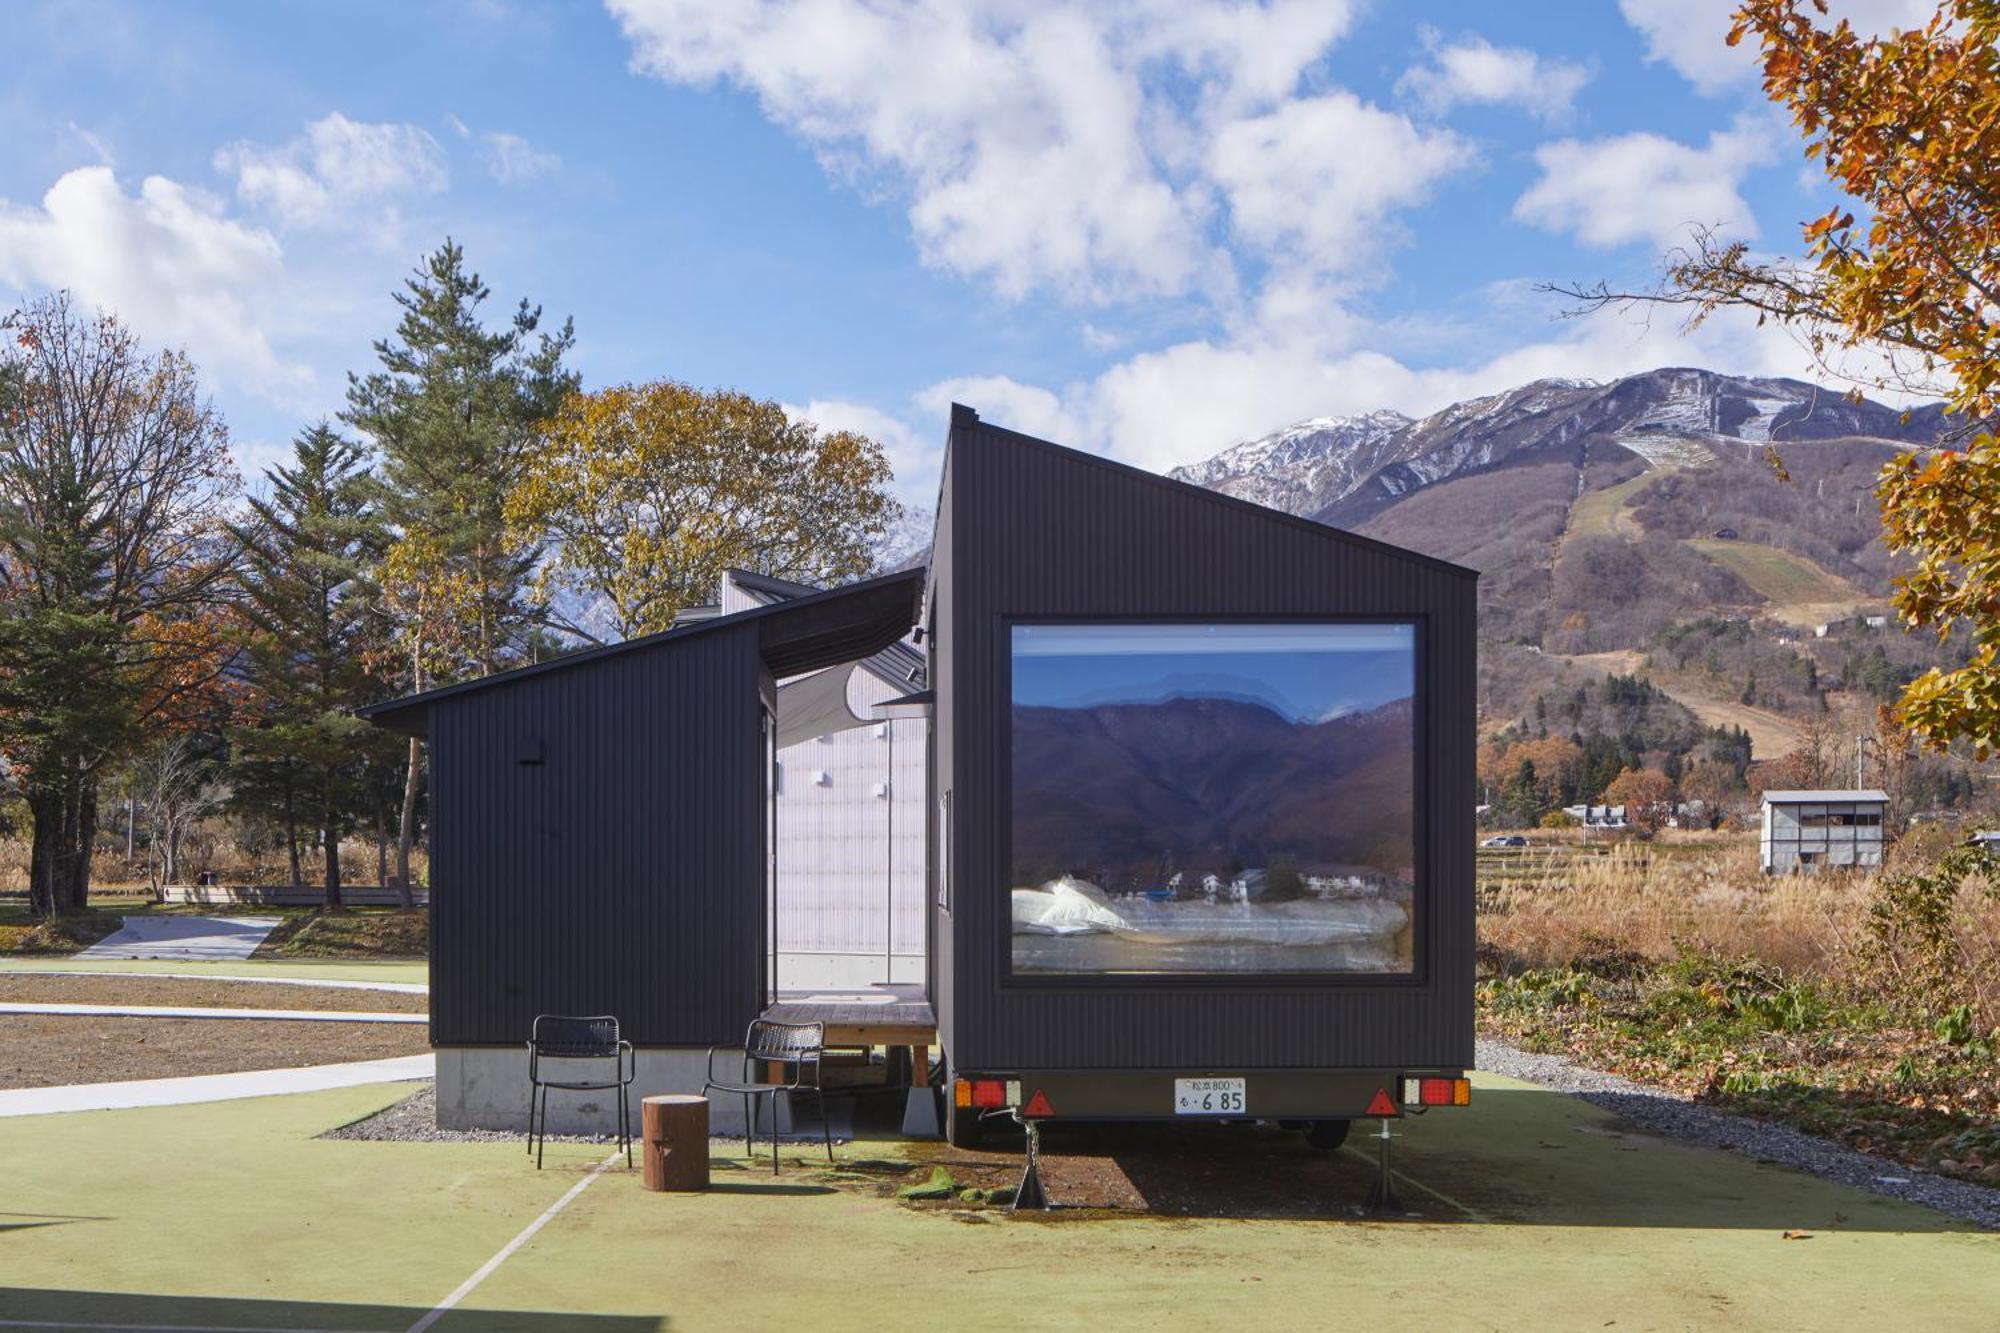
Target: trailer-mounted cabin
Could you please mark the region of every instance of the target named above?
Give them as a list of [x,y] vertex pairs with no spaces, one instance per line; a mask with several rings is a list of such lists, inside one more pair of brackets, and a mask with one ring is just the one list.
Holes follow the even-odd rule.
[[[746,579],[737,606],[668,632],[374,707],[370,719],[431,742],[432,1013],[441,1124],[514,1127],[524,1124],[521,1042],[537,1012],[617,1013],[640,1052],[639,1094],[698,1089],[704,1048],[734,1041],[760,1012],[851,1021],[854,1033],[906,1031],[920,1072],[906,1128],[929,1123],[933,1084],[950,1134],[963,1142],[992,1114],[1064,1119],[1253,1118],[1301,1122],[1333,1142],[1351,1119],[1464,1097],[1472,1049],[1475,574],[1438,560],[991,426],[954,407],[930,567],[821,592]],[[884,915],[884,980],[923,982],[858,995],[785,993],[779,932],[813,849],[788,832],[782,787],[817,771],[779,756],[850,724],[905,747],[886,776],[881,829],[905,875],[922,848],[920,930],[896,926],[898,879],[855,877]]]

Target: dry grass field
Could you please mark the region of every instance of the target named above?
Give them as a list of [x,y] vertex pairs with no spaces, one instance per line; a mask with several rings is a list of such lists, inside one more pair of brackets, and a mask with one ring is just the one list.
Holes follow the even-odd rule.
[[[2000,1183],[2000,889],[1974,875],[1953,894],[1931,896],[1915,882],[1949,841],[1941,835],[1898,850],[1886,872],[1768,878],[1757,869],[1754,837],[1668,833],[1649,843],[1591,844],[1573,836],[1503,853],[1481,852],[1479,900],[1482,1023],[1493,1032],[1747,1112],[1777,1118],[1904,1161],[1987,1183]],[[1927,946],[1911,930],[1926,919],[1937,923]]]

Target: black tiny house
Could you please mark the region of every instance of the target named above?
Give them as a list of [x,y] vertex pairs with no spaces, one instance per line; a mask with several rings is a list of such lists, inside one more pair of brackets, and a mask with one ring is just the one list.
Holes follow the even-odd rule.
[[379,725],[427,738],[431,789],[431,1040],[437,1049],[440,1121],[455,1127],[516,1127],[526,1121],[520,1072],[524,1036],[538,1013],[614,1013],[641,1052],[641,1092],[698,1090],[702,1079],[684,1053],[737,1040],[766,1001],[765,897],[769,732],[775,680],[866,657],[901,639],[914,622],[924,578],[916,569],[373,706],[363,714]]
[[[1248,1099],[1224,1106],[1250,1116],[1318,1120],[1358,1116],[1402,1075],[1459,1075],[1473,1060],[1473,776],[1476,575],[1446,563],[990,426],[955,407],[938,514],[926,614],[933,690],[938,905],[931,994],[954,1081],[953,1136],[971,1122],[968,1084],[991,1080],[1025,1101],[1039,1088],[1054,1117],[1128,1118],[1182,1112],[1176,1079],[1202,1078]],[[1039,893],[1031,882],[1043,873],[1064,875]],[[1356,767],[1339,750],[1369,748]]]
[[772,831],[779,682],[880,652],[920,624],[929,685],[896,704],[930,716],[928,1013],[934,1010],[952,1136],[968,1137],[985,1109],[1067,1118],[1250,1117],[1334,1124],[1462,1089],[1472,1058],[1475,574],[1453,565],[991,426],[954,407],[930,565],[374,707],[371,721],[430,740],[432,796],[432,1028],[441,1124],[504,1127],[521,1124],[520,1042],[538,1012],[617,1013],[640,1052],[640,1093],[698,1090],[701,1048],[734,1040],[770,1000]]

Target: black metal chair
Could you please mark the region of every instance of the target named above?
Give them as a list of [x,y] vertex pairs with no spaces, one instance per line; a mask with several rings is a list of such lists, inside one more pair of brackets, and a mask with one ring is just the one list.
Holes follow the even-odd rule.
[[[744,1100],[747,1157],[753,1155],[757,1113],[762,1098],[769,1097],[772,1105],[771,1137],[774,1175],[778,1172],[779,1093],[809,1092],[814,1095],[829,1164],[833,1159],[821,1073],[824,1044],[823,1023],[785,1023],[759,1019],[750,1023],[742,1049],[712,1047],[709,1051],[703,1092],[717,1091],[740,1094]],[[742,1060],[737,1079],[717,1078],[714,1058],[724,1051]],[[761,1073],[771,1065],[779,1066],[785,1081],[768,1081]]]
[[[541,1015],[535,1018],[528,1043],[530,1095],[529,1104],[528,1149],[535,1157],[537,1168],[541,1169],[546,1136],[548,1091],[617,1091],[617,1142],[626,1155],[628,1168],[633,1164],[628,1115],[630,1085],[636,1076],[636,1054],[631,1043],[621,1040],[616,1016],[588,1016]],[[587,1075],[544,1077],[540,1064],[543,1059],[566,1061],[613,1061],[610,1079]],[[537,1101],[540,1105],[538,1129]]]

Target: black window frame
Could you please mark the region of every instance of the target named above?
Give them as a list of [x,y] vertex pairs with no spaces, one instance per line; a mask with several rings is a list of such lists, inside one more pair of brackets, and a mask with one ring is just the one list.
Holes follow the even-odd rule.
[[996,894],[1011,894],[1013,821],[1013,630],[1016,626],[1111,625],[1326,625],[1409,626],[1413,632],[1413,715],[1412,812],[1413,862],[1411,967],[1399,972],[1301,971],[1240,973],[1120,972],[1078,973],[1017,972],[1013,965],[1011,912],[996,895],[993,964],[1000,989],[1024,991],[1186,990],[1279,992],[1306,989],[1399,990],[1424,988],[1431,983],[1433,814],[1425,797],[1431,773],[1431,667],[1430,616],[1425,613],[1288,614],[1284,613],[1160,614],[1103,612],[1099,613],[997,613],[992,656],[994,752],[998,759],[994,803],[994,845],[1000,860],[991,873]]

